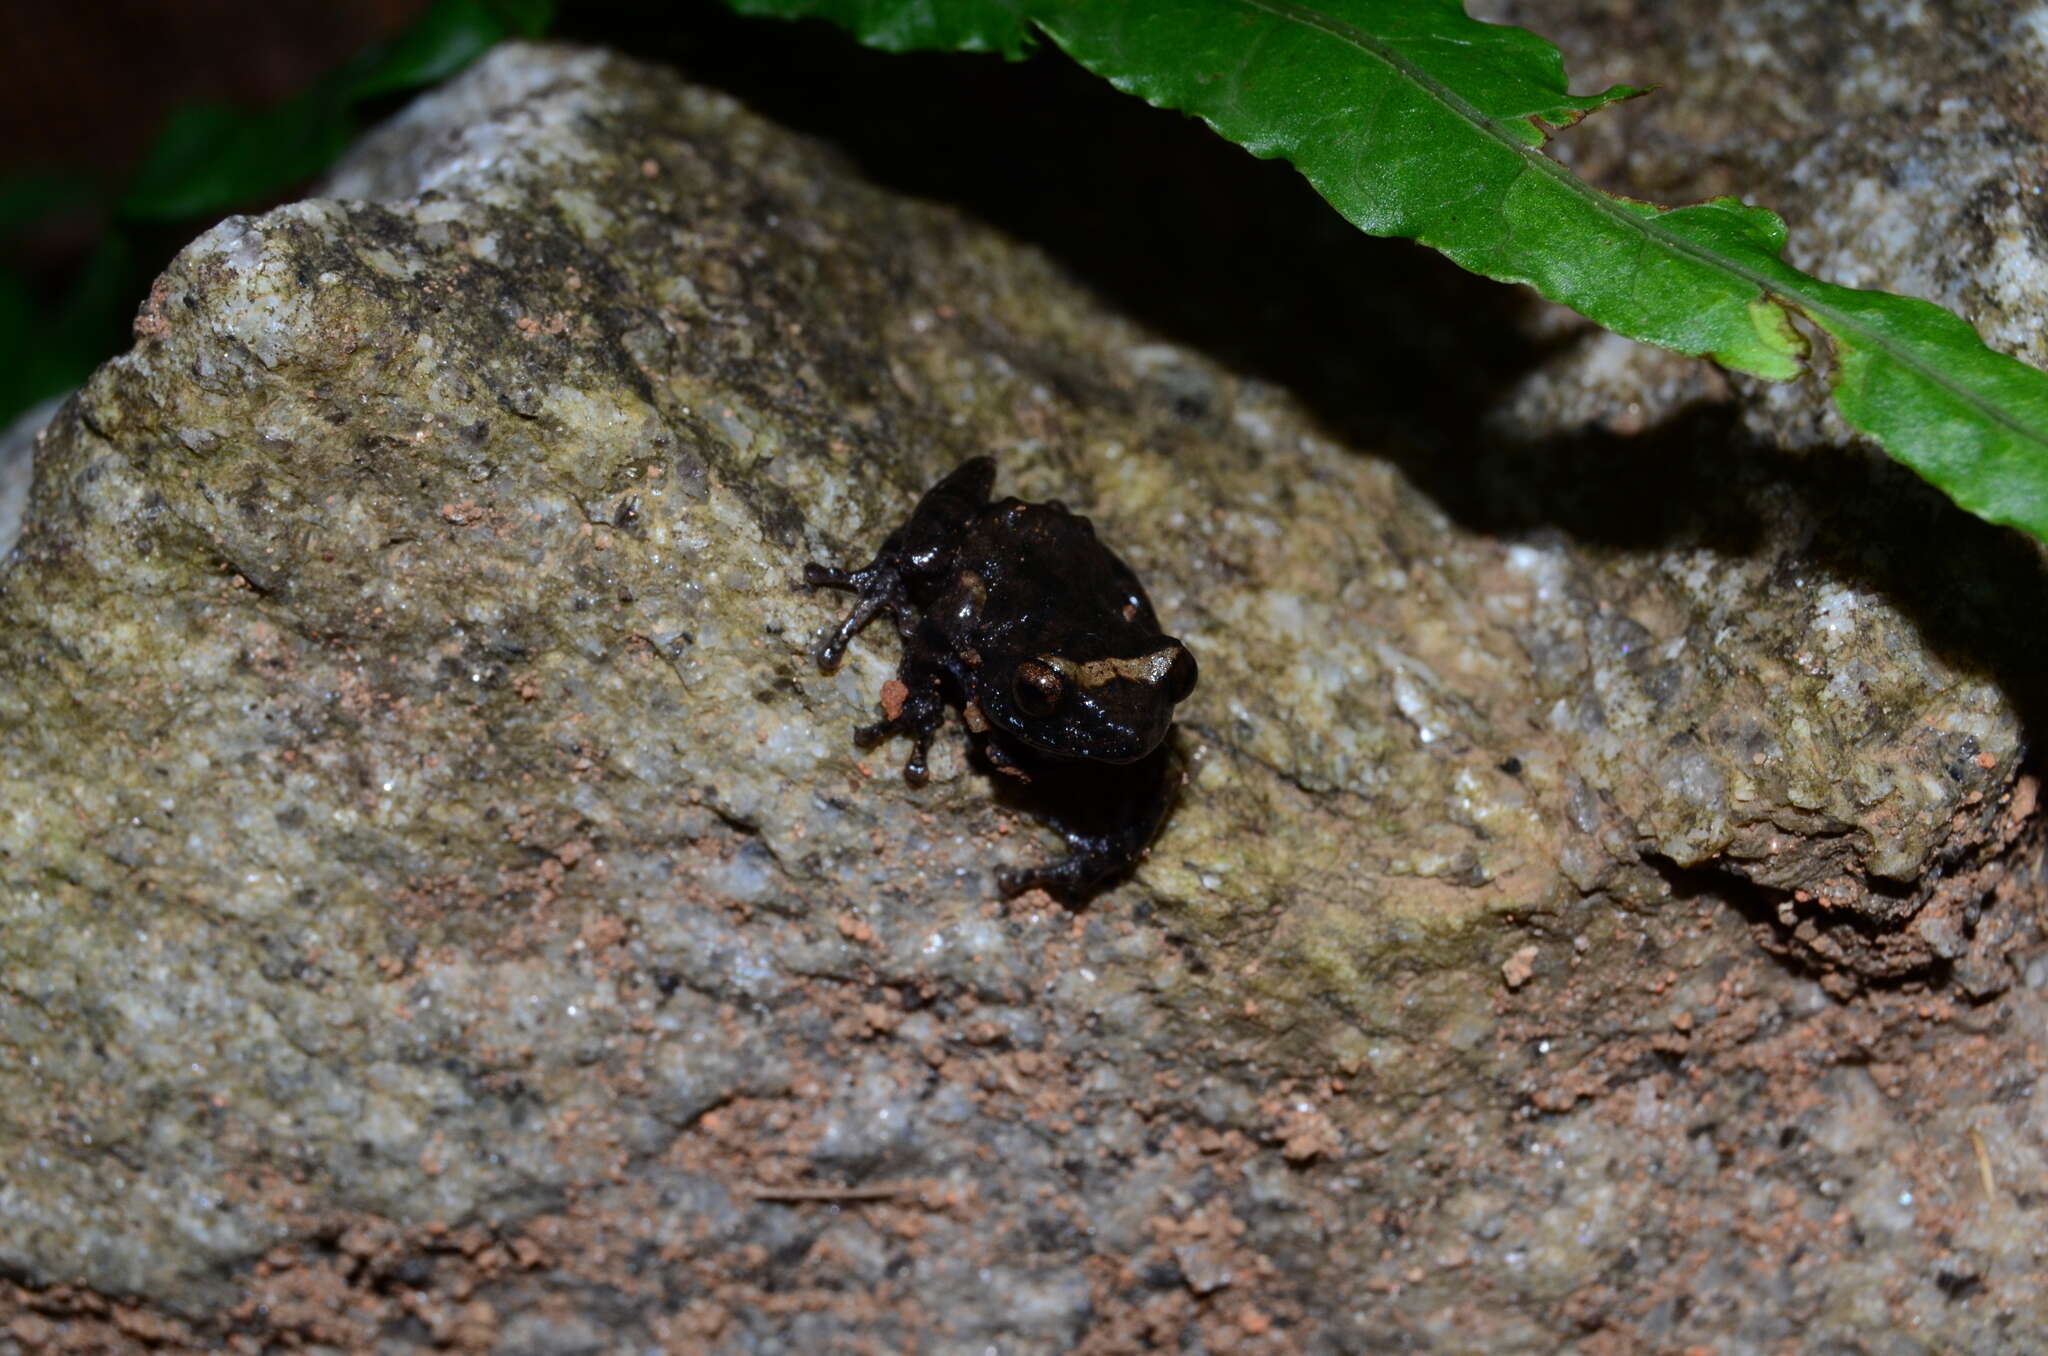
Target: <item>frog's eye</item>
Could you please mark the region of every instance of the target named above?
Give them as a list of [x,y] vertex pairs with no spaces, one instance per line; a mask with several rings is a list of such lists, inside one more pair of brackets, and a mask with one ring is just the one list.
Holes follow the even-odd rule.
[[1063,679],[1052,667],[1037,661],[1026,661],[1018,666],[1013,683],[1013,698],[1019,710],[1028,717],[1039,718],[1050,716],[1058,705],[1063,691]]
[[1165,689],[1171,701],[1176,704],[1184,700],[1193,692],[1198,676],[1198,666],[1191,652],[1182,646],[1171,663],[1165,677]]

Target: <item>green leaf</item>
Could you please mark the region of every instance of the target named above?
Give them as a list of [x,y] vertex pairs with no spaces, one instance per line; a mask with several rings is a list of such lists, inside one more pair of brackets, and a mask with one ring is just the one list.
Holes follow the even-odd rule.
[[440,0],[394,41],[372,50],[342,70],[338,78],[349,101],[358,101],[439,82],[467,66],[497,42],[511,36],[534,36],[546,29],[554,7],[545,0]]
[[[131,242],[167,233],[136,230],[135,223],[172,223],[182,228],[279,195],[323,171],[358,132],[364,104],[378,97],[446,79],[506,36],[538,36],[554,19],[553,0],[435,0],[406,31],[341,66],[310,88],[270,109],[246,110],[219,104],[191,104],[174,111],[113,207],[117,218],[55,314],[36,315],[25,278],[0,274],[0,423],[37,400],[79,384],[97,363],[117,348],[152,265]],[[29,226],[57,211],[106,204],[88,183],[73,176],[30,173],[0,181],[0,235]]]
[[503,38],[538,33],[553,16],[548,0],[435,0],[410,27],[389,42],[372,47],[303,92],[270,109],[250,110],[215,104],[188,105],[174,112],[118,203],[119,214],[131,220],[161,221],[216,217],[239,206],[273,197],[321,172],[359,132],[358,106],[375,98],[437,82],[457,72]]
[[556,6],[553,0],[488,0],[488,6],[497,21],[506,31],[508,35],[531,39],[542,37],[554,23]]
[[1051,8],[1040,0],[727,0],[731,8],[743,14],[789,18],[812,17],[829,20],[854,32],[865,44],[889,51],[946,50],[999,53],[1013,60],[1025,54],[1034,42],[1027,19],[1036,11]]
[[1154,104],[1191,113],[1257,156],[1289,159],[1345,217],[1370,233],[1415,238],[1483,276],[1525,284],[1619,333],[1779,381],[1808,371],[1808,346],[1790,317],[1801,315],[1832,343],[1831,388],[1843,417],[1974,513],[2048,539],[2048,375],[1987,349],[1965,321],[1925,302],[1826,284],[1784,264],[1785,225],[1771,212],[1728,199],[1669,209],[1600,193],[1541,151],[1548,133],[1638,89],[1570,95],[1557,49],[1528,31],[1472,20],[1455,0],[728,0],[742,12],[833,18],[875,46],[959,47],[1019,54],[1033,25],[1085,67]]
[[217,104],[190,104],[177,110],[157,138],[116,208],[127,219],[159,221],[215,217],[253,200],[271,197],[319,172],[344,147],[353,129],[342,108],[323,91],[298,96],[259,113]]

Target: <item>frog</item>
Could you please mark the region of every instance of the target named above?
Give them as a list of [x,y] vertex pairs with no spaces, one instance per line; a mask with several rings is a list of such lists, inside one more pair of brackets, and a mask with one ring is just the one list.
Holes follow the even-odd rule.
[[996,870],[996,887],[1006,898],[1034,889],[1074,902],[1129,872],[1149,849],[1184,779],[1172,738],[1176,708],[1195,690],[1199,666],[1188,646],[1165,632],[1135,571],[1097,536],[1091,520],[1056,500],[993,499],[995,461],[976,455],[933,484],[865,566],[850,569],[810,562],[801,576],[807,588],[851,591],[854,607],[818,641],[812,655],[821,672],[834,672],[857,634],[879,615],[891,620],[902,644],[896,679],[883,690],[882,719],[856,728],[853,741],[864,750],[901,735],[912,741],[902,774],[914,789],[929,781],[928,753],[950,707],[956,708],[982,763],[1020,788],[1066,838],[1068,854],[1037,866]]

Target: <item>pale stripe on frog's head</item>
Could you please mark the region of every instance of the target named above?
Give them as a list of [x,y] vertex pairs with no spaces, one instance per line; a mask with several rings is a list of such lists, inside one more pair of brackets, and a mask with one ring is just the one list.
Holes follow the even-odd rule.
[[1040,661],[1060,674],[1065,679],[1085,689],[1098,688],[1118,678],[1154,686],[1164,683],[1183,647],[1171,645],[1149,655],[1127,658],[1105,658],[1079,663],[1057,655],[1039,655]]

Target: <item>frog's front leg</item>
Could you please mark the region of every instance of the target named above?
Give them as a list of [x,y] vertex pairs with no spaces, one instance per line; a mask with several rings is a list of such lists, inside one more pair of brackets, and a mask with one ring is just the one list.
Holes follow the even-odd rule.
[[928,782],[927,755],[934,736],[944,720],[946,671],[920,654],[907,652],[898,670],[897,680],[906,689],[893,712],[885,706],[885,719],[856,729],[853,736],[859,748],[870,748],[899,733],[912,736],[914,747],[903,768],[904,780],[915,788]]
[[900,637],[907,642],[917,626],[917,612],[911,596],[913,581],[928,587],[951,569],[952,549],[963,528],[986,501],[995,474],[992,459],[983,456],[966,461],[928,490],[903,526],[889,536],[868,566],[851,570],[811,562],[804,567],[803,582],[809,588],[832,587],[857,593],[856,606],[819,645],[814,653],[821,670],[835,669],[852,638],[879,613],[889,612]]
[[828,672],[837,667],[853,637],[878,614],[887,611],[894,619],[899,636],[908,636],[917,621],[905,583],[893,562],[882,556],[865,568],[849,571],[812,562],[805,566],[803,578],[807,588],[833,587],[858,594],[854,608],[819,644],[813,654],[820,669]]
[[1033,779],[1030,770],[1011,755],[1006,744],[999,738],[991,738],[984,744],[982,752],[992,768],[1000,774],[1014,778],[1021,784],[1028,785]]

